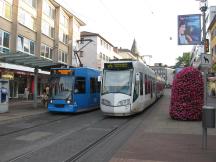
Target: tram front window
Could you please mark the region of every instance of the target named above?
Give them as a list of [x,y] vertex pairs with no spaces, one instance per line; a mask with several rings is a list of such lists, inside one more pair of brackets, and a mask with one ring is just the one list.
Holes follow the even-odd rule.
[[103,87],[103,94],[110,93],[121,93],[129,95],[131,94],[131,81],[132,71],[130,70],[126,70],[124,71],[105,71]]
[[56,78],[52,78],[51,83],[51,87],[52,95],[53,99],[65,99],[69,97],[72,91],[73,80],[72,77],[54,77]]

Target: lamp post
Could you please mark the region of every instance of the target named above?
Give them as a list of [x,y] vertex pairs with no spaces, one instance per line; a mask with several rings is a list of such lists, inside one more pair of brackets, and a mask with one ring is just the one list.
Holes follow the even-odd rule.
[[[207,104],[207,77],[208,69],[207,67],[203,67],[204,75],[203,74],[204,88],[204,104],[202,114],[202,126],[203,130],[202,143],[202,147],[203,149],[207,149],[207,128],[205,122],[206,124],[206,118],[204,118],[204,116],[208,107]],[[196,1],[200,1],[200,9],[202,13],[202,17],[203,21],[202,30],[203,34],[202,43],[204,51],[204,54],[206,54],[205,42],[206,40],[206,22],[205,18],[206,16],[205,12],[206,12],[208,8],[207,4],[207,0],[198,0]]]

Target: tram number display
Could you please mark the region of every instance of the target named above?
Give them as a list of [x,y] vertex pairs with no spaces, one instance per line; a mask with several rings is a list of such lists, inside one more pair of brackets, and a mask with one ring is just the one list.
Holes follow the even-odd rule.
[[130,63],[105,63],[104,65],[104,69],[111,70],[123,70],[132,69],[133,67],[132,62],[128,62]]
[[54,69],[56,70],[52,70],[52,74],[57,75],[72,75],[74,71],[70,69]]

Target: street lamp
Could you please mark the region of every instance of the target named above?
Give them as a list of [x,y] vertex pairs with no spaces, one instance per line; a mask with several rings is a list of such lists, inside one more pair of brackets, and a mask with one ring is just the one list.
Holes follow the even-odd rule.
[[[202,147],[203,149],[207,149],[207,130],[208,126],[210,129],[209,125],[213,123],[215,113],[215,110],[214,112],[213,107],[207,105],[207,81],[208,67],[203,66],[201,60],[201,68],[202,68],[204,73],[203,77],[204,85],[204,104],[202,114],[202,124],[203,132],[202,143]],[[205,47],[206,39],[206,18],[205,20],[206,15],[205,12],[207,11],[208,7],[207,0],[197,0],[200,1],[200,9],[202,13],[203,19],[203,24],[202,29],[203,34],[202,43],[204,51],[204,55],[206,55],[206,51],[207,52]],[[209,120],[212,119],[213,119],[213,120]],[[213,127],[212,125],[211,127]]]

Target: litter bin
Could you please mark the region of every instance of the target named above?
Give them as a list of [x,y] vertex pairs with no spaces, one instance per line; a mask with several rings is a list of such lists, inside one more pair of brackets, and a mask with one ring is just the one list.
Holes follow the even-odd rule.
[[215,108],[211,106],[203,106],[202,122],[204,128],[215,128]]
[[0,113],[3,113],[8,112],[8,107],[9,91],[9,81],[7,80],[0,79]]

